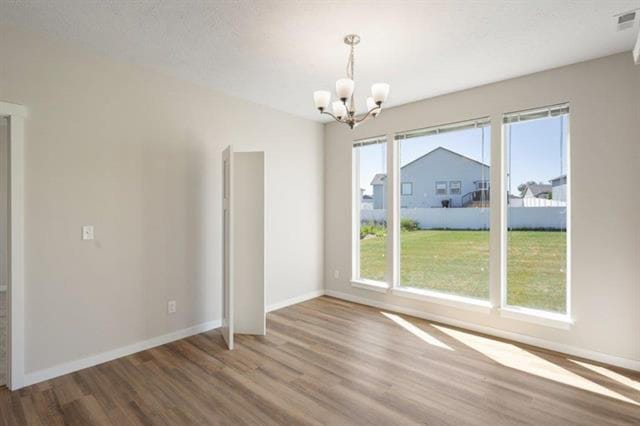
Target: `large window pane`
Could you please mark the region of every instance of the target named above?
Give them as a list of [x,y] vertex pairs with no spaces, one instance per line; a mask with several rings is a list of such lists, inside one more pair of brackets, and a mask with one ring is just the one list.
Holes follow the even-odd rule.
[[508,208],[507,215],[507,284],[506,301],[508,305],[561,313],[567,313],[567,254],[568,162],[567,140],[568,124],[568,113],[558,115],[505,124],[507,167]]
[[386,245],[387,228],[386,219],[386,184],[387,144],[381,140],[370,143],[365,143],[354,146],[354,162],[356,182],[355,194],[358,199],[356,203],[360,226],[359,236],[356,236],[357,254],[357,260],[355,278],[360,279],[379,281],[385,281],[387,268]]
[[[424,130],[421,134],[400,135],[400,213],[401,221],[400,244],[400,286],[410,287],[481,299],[489,299],[489,245],[490,179],[490,130],[484,119],[480,124],[476,122],[461,124],[457,129],[450,126]],[[411,184],[412,192],[405,190]]]

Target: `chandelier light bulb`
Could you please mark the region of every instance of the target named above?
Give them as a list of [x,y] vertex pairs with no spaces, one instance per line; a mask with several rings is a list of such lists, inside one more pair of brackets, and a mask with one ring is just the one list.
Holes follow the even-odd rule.
[[340,119],[341,118],[346,116],[347,112],[346,106],[340,101],[334,101],[332,104],[333,114]]
[[328,91],[315,91],[313,95],[314,99],[315,107],[318,109],[322,110],[326,109],[329,105],[331,97],[331,93]]
[[336,81],[336,93],[338,98],[344,102],[351,97],[354,91],[355,84],[353,80],[349,78],[343,78]]
[[371,90],[373,99],[375,103],[379,105],[383,102],[385,102],[388,96],[390,87],[389,84],[383,83],[377,83],[373,84]]

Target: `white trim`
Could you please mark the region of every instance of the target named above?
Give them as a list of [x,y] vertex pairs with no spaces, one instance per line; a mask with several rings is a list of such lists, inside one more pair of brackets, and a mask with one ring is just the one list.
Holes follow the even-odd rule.
[[286,299],[282,301],[267,306],[266,312],[270,312],[310,300],[324,295],[324,289],[320,289],[303,294],[302,295]]
[[332,297],[378,308],[398,312],[404,314],[463,328],[469,330],[534,346],[562,353],[637,371],[640,371],[640,360],[630,359],[607,354],[600,352],[580,348],[526,335],[502,330],[491,327],[483,326],[438,315],[429,314],[422,311],[391,304],[372,300],[366,298],[327,289],[325,294]]
[[505,306],[500,309],[500,313],[501,317],[537,324],[548,326],[565,330],[569,330],[574,322],[567,314],[560,314],[525,308],[514,306]]
[[371,280],[360,279],[358,280],[351,280],[351,286],[357,288],[374,291],[382,293],[387,293],[390,288],[388,284]]
[[194,335],[221,327],[221,320],[216,320],[203,323],[187,328],[111,350],[77,360],[29,373],[24,376],[24,386],[27,386],[97,365],[119,358],[123,357],[159,346]]
[[15,117],[26,118],[28,112],[27,108],[21,105],[14,104],[0,101],[0,115],[5,116],[10,116]]
[[8,116],[10,121],[10,133],[9,137],[10,151],[10,245],[9,249],[10,257],[9,306],[8,349],[7,353],[8,371],[7,384],[10,389],[15,390],[23,386],[24,374],[25,345],[24,340],[24,182],[24,120],[27,115],[27,109],[23,106],[4,102],[0,102],[0,116]]
[[387,169],[388,181],[387,186],[388,190],[387,199],[387,240],[386,244],[387,270],[387,278],[386,282],[393,288],[399,285],[400,271],[400,199],[401,175],[399,165],[400,142],[391,133],[387,135],[388,144],[387,149]]
[[479,312],[486,314],[491,314],[492,304],[488,301],[453,295],[422,289],[406,287],[397,287],[392,290],[393,294],[398,296],[450,306],[457,308]]

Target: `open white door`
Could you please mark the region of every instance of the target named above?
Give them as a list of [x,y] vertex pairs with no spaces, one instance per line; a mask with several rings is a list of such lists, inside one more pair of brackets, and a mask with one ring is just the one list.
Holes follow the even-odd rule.
[[222,153],[223,189],[222,211],[223,229],[223,281],[222,285],[223,301],[222,324],[221,331],[224,339],[229,349],[233,349],[234,343],[233,337],[234,333],[234,314],[233,310],[234,306],[233,271],[233,241],[232,234],[233,230],[232,215],[233,202],[232,195],[232,181],[233,155],[232,146],[228,146]]

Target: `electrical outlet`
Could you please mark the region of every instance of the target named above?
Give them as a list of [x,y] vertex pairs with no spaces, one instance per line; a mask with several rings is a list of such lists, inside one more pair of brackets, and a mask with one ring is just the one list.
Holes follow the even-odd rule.
[[94,227],[91,225],[84,225],[82,228],[82,240],[93,240],[94,238]]
[[177,309],[177,305],[175,300],[169,300],[167,304],[167,310],[168,314],[172,314],[176,313]]
[[335,279],[339,279],[339,272],[338,270],[334,270],[334,277]]

